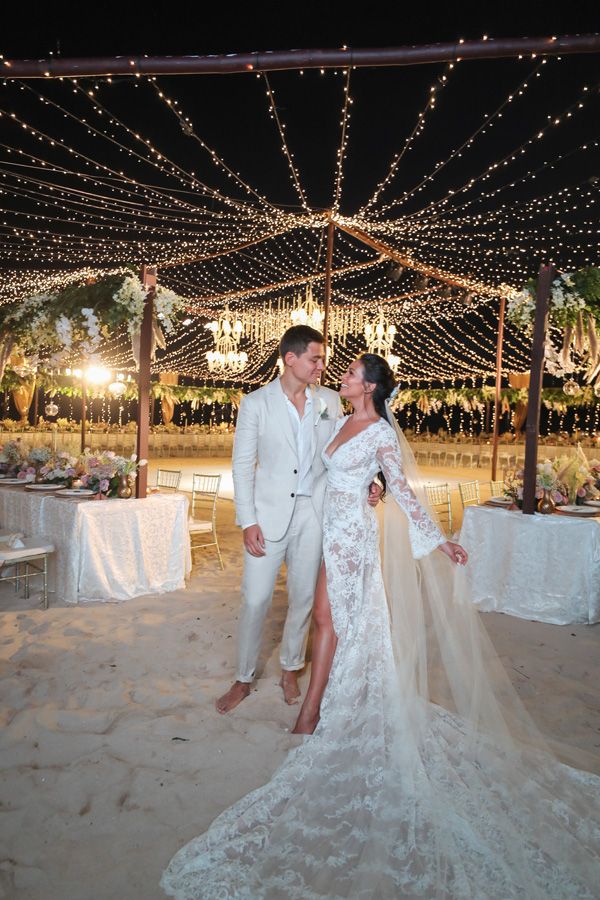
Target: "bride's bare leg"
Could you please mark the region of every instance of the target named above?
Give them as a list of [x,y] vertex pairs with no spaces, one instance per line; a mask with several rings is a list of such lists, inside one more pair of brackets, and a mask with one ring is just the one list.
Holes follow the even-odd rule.
[[319,720],[321,700],[328,680],[337,644],[337,639],[333,626],[327,590],[325,567],[323,562],[318,578],[313,609],[313,635],[311,673],[309,686],[296,723],[291,733],[300,734],[312,734]]

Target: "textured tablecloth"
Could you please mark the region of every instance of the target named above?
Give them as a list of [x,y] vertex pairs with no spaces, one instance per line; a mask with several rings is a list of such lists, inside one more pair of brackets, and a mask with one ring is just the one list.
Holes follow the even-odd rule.
[[144,594],[168,592],[185,587],[185,578],[192,569],[188,525],[188,499],[182,494],[154,494],[143,500],[71,501],[54,496],[31,492],[21,488],[12,489],[0,487],[0,524],[3,530],[21,530],[28,536],[42,536],[52,541],[57,551],[50,560],[50,587],[55,591],[58,598],[72,604],[87,601],[120,601]]
[[551,515],[524,515],[520,512],[481,506],[466,507],[459,541],[469,553],[469,562],[465,570],[470,584],[472,601],[483,611],[499,611],[523,618],[555,624],[584,624],[600,622],[600,520]]

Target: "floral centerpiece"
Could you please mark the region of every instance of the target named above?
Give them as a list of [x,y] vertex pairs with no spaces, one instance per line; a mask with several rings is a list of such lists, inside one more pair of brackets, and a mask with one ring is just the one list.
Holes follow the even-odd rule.
[[[583,503],[589,499],[597,499],[600,495],[600,462],[589,464],[582,450],[579,447],[574,455],[560,457],[537,464],[536,481],[536,498],[541,499],[546,491],[557,506],[569,504]],[[504,487],[504,495],[513,500],[516,506],[522,507],[523,495],[524,469],[506,472]]]
[[17,473],[26,458],[26,451],[19,439],[8,441],[0,448],[0,468],[6,475],[13,475]]
[[47,462],[42,466],[39,473],[42,477],[44,482],[48,483],[63,484],[70,488],[74,479],[78,478],[83,472],[82,468],[79,464],[77,458],[71,455],[66,451],[60,451],[49,458]]
[[147,464],[146,460],[137,460],[137,455],[133,454],[128,458],[115,455],[113,451],[105,451],[101,453],[91,453],[87,448],[80,459],[84,469],[84,473],[81,477],[82,487],[92,490],[96,495],[108,497],[118,497],[121,484],[121,478],[130,478],[135,477],[138,468]]

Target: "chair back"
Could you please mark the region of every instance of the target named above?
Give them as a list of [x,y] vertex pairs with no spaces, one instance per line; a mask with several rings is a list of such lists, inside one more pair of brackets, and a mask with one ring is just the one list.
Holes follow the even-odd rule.
[[480,503],[479,482],[475,480],[469,482],[459,483],[459,491],[463,508],[469,505],[475,505]]
[[425,486],[426,491],[429,502],[434,509],[441,525],[447,534],[452,534],[452,513],[450,488],[447,482],[442,484],[429,484]]
[[493,480],[489,482],[490,488],[490,496],[495,497],[502,496],[504,493],[504,480]]
[[222,475],[193,474],[191,514],[193,518],[197,518],[199,513],[203,512],[205,517],[208,512],[208,518],[216,519],[216,506],[221,479]]
[[156,486],[160,488],[176,491],[178,490],[182,473],[181,470],[168,470],[158,468]]

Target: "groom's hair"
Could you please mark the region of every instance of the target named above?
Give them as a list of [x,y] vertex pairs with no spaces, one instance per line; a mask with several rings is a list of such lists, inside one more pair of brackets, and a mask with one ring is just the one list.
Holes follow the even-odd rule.
[[283,361],[287,353],[291,352],[298,356],[302,355],[307,349],[309,344],[313,342],[323,344],[325,339],[322,334],[309,326],[303,325],[291,326],[285,332],[280,340],[279,351]]

